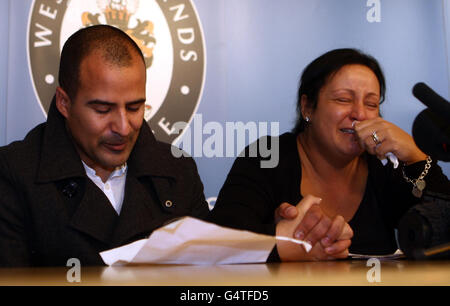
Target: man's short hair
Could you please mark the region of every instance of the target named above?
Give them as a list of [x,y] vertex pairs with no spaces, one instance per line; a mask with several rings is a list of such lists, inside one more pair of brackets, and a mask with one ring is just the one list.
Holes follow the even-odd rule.
[[108,25],[94,25],[96,26],[87,27],[80,30],[71,35],[65,43],[62,51],[59,70],[59,84],[73,101],[76,97],[79,85],[80,71],[82,60],[95,51],[99,51],[105,61],[117,67],[127,67],[132,64],[133,56],[133,52],[141,57],[145,68],[145,61],[142,52],[136,43],[125,33],[119,29]]

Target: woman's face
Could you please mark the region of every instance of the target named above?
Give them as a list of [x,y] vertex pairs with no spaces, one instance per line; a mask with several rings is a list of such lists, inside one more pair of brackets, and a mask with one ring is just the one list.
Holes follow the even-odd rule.
[[303,114],[308,115],[310,120],[307,130],[311,138],[322,152],[334,154],[344,157],[355,157],[360,155],[363,151],[356,139],[352,125],[354,121],[362,121],[379,117],[380,86],[377,77],[371,69],[365,66],[357,64],[345,65],[333,75],[332,75],[319,92],[317,105],[316,109],[305,107]]

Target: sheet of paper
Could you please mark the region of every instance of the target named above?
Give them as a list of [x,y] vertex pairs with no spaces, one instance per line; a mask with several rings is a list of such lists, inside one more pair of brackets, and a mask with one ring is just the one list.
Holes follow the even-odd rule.
[[[142,239],[124,246],[100,253],[103,260],[107,265],[148,264],[173,264],[206,265],[234,264],[247,263],[260,263],[266,261],[276,242],[277,237],[223,227],[191,217],[184,217],[154,231],[148,239]],[[302,241],[291,239],[295,243],[303,245],[308,252],[311,246]]]
[[399,248],[397,251],[392,254],[380,255],[376,255],[360,254],[356,254],[350,253],[349,256],[350,258],[355,259],[365,259],[376,258],[382,260],[389,260],[405,258],[405,256],[401,250]]

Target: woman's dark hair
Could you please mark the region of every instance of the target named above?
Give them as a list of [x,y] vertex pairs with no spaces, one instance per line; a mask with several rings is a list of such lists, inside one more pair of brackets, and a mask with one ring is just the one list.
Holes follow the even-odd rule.
[[303,71],[300,81],[297,97],[297,117],[296,124],[292,132],[296,135],[300,133],[305,129],[306,123],[301,113],[301,99],[304,94],[314,110],[317,106],[319,90],[323,87],[330,77],[344,66],[353,64],[357,64],[365,66],[372,70],[377,77],[380,87],[380,103],[384,102],[386,88],[384,75],[378,61],[370,55],[365,54],[358,50],[349,48],[332,50],[322,55],[309,64]]

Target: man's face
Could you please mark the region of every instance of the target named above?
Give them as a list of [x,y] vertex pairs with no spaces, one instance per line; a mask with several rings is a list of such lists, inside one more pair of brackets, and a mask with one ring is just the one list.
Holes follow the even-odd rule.
[[80,76],[78,92],[74,100],[67,98],[68,102],[63,115],[66,119],[67,126],[82,160],[99,174],[102,173],[109,173],[115,168],[124,164],[128,159],[137,139],[143,121],[145,101],[145,85],[146,81],[145,66],[141,58],[134,54],[132,64],[127,67],[119,67],[106,62],[99,53],[94,51],[83,60],[80,67]]

